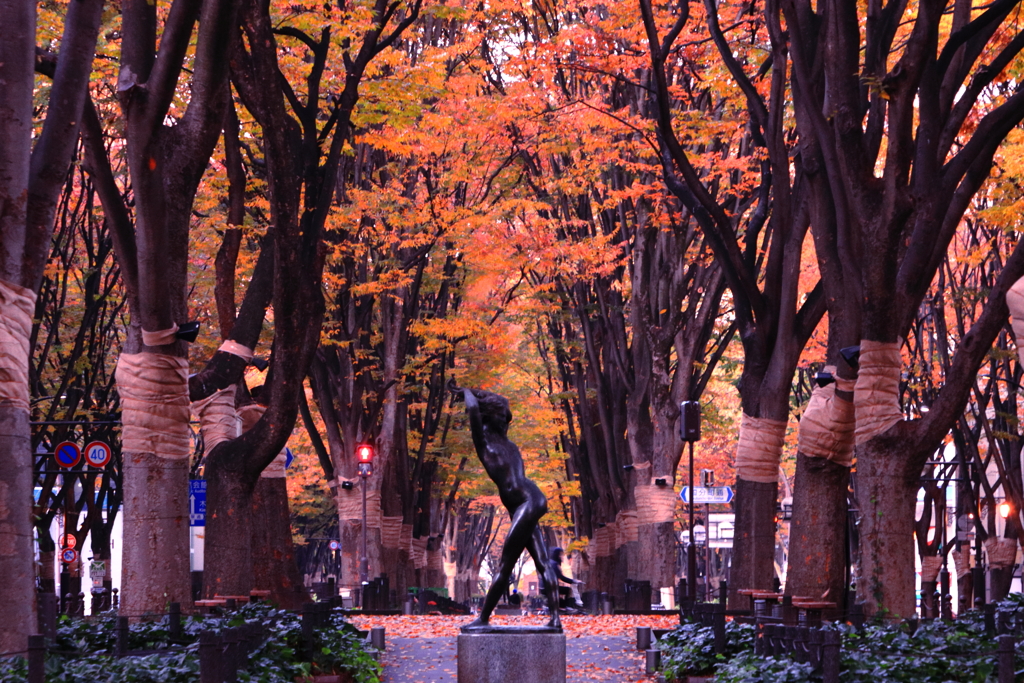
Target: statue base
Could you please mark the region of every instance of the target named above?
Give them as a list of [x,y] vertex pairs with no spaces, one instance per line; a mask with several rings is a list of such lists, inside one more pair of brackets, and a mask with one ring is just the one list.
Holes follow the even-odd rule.
[[566,679],[566,638],[561,630],[538,628],[491,627],[461,633],[457,640],[458,666],[458,683],[564,683]]

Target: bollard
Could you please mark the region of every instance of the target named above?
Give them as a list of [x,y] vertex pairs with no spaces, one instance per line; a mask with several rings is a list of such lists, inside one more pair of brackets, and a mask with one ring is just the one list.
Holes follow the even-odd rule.
[[602,604],[601,613],[604,615],[610,615],[614,614],[613,601],[612,596],[610,596],[606,593],[601,593],[602,600]]
[[414,615],[414,607],[413,598],[411,594],[407,596],[405,601],[403,604],[403,615]]
[[44,592],[39,595],[39,629],[46,639],[53,643],[56,639],[56,621],[57,617],[56,596],[53,592]]
[[220,654],[221,646],[221,640],[218,635],[210,631],[204,631],[200,633],[199,646],[200,674],[200,683],[222,683],[223,679],[220,670],[222,659]]
[[302,646],[306,657],[312,657],[314,650],[314,631],[315,605],[312,603],[305,603],[302,608],[301,621]]
[[372,648],[383,652],[386,648],[385,627],[372,627],[370,633],[370,643]]
[[780,657],[785,654],[785,641],[784,636],[785,630],[785,626],[777,624],[769,626],[770,642],[772,647],[771,652],[773,657]]
[[224,683],[237,683],[237,673],[239,666],[239,652],[240,648],[238,628],[226,628],[223,633],[223,650],[224,654],[223,658],[224,662],[222,670]]
[[840,665],[840,636],[837,631],[829,630],[824,633],[822,649],[822,677],[823,683],[839,683]]
[[727,645],[725,603],[725,602],[714,603],[711,607],[712,611],[711,615],[714,640],[714,646],[716,654],[724,654]]
[[865,618],[864,619],[863,604],[854,602],[856,603],[851,604],[849,608],[849,623],[859,630],[863,627]]
[[45,637],[41,635],[30,635],[28,638],[28,674],[27,683],[44,683],[45,675],[45,658],[46,648]]
[[654,649],[646,649],[646,674],[651,675],[655,674],[660,668],[661,662],[660,663],[661,654],[660,650]]
[[808,655],[809,651],[808,645],[809,639],[809,628],[800,626],[796,627],[792,627],[794,630],[794,635],[792,641],[792,658],[799,663],[807,663],[809,659]]
[[998,641],[998,683],[1013,683],[1015,678],[1014,665],[1015,667],[1014,654],[1014,637],[1008,634],[999,636]]
[[171,639],[179,639],[181,636],[181,607],[179,602],[172,602],[169,606],[169,619],[168,632]]
[[996,603],[988,603],[983,606],[984,614],[984,627],[986,635],[993,636],[996,632],[996,625],[995,621],[996,611]]
[[652,636],[651,629],[650,627],[636,627],[636,647],[638,651],[645,651],[650,649]]
[[807,650],[808,660],[814,670],[818,670],[821,666],[822,660],[821,652],[823,640],[823,632],[818,628],[810,629],[809,633]]
[[129,621],[127,616],[118,616],[116,624],[116,656],[121,657],[125,657],[128,650],[128,645]]

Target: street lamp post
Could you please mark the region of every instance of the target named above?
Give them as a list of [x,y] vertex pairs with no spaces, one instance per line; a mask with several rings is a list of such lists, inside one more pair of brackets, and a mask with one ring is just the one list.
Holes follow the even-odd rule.
[[372,475],[374,452],[373,446],[368,444],[360,444],[355,448],[361,481],[362,508],[360,574],[361,587],[368,584],[367,524],[367,480]]

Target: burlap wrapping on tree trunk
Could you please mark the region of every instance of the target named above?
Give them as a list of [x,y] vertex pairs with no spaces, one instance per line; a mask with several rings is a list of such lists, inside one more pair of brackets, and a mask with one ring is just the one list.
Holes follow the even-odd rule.
[[453,561],[443,560],[443,571],[447,579],[448,578],[452,578],[454,579],[457,575],[457,563]]
[[392,549],[398,549],[402,548],[402,526],[403,517],[400,515],[396,516],[382,516],[381,535],[382,547]]
[[1009,538],[1000,538],[990,537],[984,541],[984,546],[990,568],[1003,569],[1013,567],[1016,561],[1017,551],[1017,543],[1015,539]]
[[235,408],[235,399],[236,385],[231,385],[216,392],[205,398],[191,403],[191,413],[199,421],[204,443],[205,452],[209,454],[218,444],[235,438],[241,433],[241,420]]
[[[853,402],[836,396],[837,389],[850,392],[854,390],[855,381],[838,378],[834,382],[823,387],[815,388],[799,422],[798,433],[798,451],[808,457],[822,458],[827,459],[849,468],[853,463],[853,438],[856,425]],[[835,376],[836,370],[835,366],[826,366],[825,371]]]
[[921,562],[921,571],[920,573],[922,582],[935,582],[944,563],[944,556],[936,556],[932,555],[922,557]]
[[860,345],[859,368],[855,389],[854,400],[856,420],[855,443],[859,445],[884,432],[904,418],[899,403],[899,384],[901,376],[900,342],[891,343],[862,340]]
[[1024,278],[1021,278],[1013,284],[1007,292],[1006,297],[1006,301],[1011,318],[1011,322],[1018,349],[1018,355],[1024,363]]
[[427,551],[427,566],[428,570],[438,572],[444,572],[443,550],[439,549]]
[[28,376],[30,352],[30,339],[36,296],[33,291],[5,281],[0,280],[0,405],[21,409],[25,411],[29,410],[29,389]]
[[958,579],[962,579],[969,574],[973,563],[973,557],[969,551],[964,553],[954,550],[950,553],[953,559],[956,572]]
[[261,478],[286,478],[287,474],[286,468],[287,460],[286,449],[282,449],[279,453],[261,473]]
[[225,352],[239,357],[247,362],[251,361],[254,355],[253,350],[246,346],[232,340],[225,340],[218,349],[218,351]]
[[613,521],[607,523],[605,527],[607,535],[608,551],[609,556],[621,545],[617,542],[619,537],[619,531],[616,523]]
[[174,343],[178,340],[176,334],[180,328],[177,324],[173,324],[171,328],[155,331],[142,330],[142,335],[143,343],[147,346],[153,347],[167,345]]
[[[248,431],[256,424],[266,411],[266,407],[257,403],[249,403],[237,409],[241,424],[242,433]],[[282,449],[281,451],[275,458],[261,473],[261,478],[286,478],[286,466],[287,460],[286,453],[286,449]]]
[[596,557],[606,557],[611,555],[614,549],[613,545],[614,533],[614,523],[611,531],[608,524],[597,528],[594,533],[594,537],[590,541],[590,553]]
[[185,459],[191,456],[191,442],[188,427],[190,416],[187,379],[188,365],[186,358],[145,352],[137,354],[123,354],[119,357],[115,375],[122,406],[122,447],[125,452],[148,453],[167,459]]
[[410,524],[403,524],[401,528],[400,544],[399,547],[405,549],[411,557],[414,551],[412,546],[413,534],[413,526]]
[[[338,493],[336,500],[339,520],[344,521],[362,521],[362,501],[361,484],[358,479],[347,479],[343,477],[338,477],[339,485],[337,489]],[[367,528],[379,528],[381,524],[380,492],[368,488],[367,493]],[[340,486],[345,481],[353,482],[353,488],[346,490]]]
[[265,412],[266,407],[256,403],[250,403],[240,407],[237,411],[241,420],[242,433],[249,431],[259,420]]
[[416,569],[424,569],[427,565],[427,537],[420,537],[412,539],[412,557]]
[[662,523],[674,521],[674,514],[676,502],[676,494],[672,486],[660,486],[653,484],[634,487],[634,495],[637,507],[637,523],[641,525]]
[[755,482],[768,483],[777,483],[780,459],[784,443],[787,424],[785,421],[754,417],[744,413],[742,416],[736,460],[736,472],[737,478]]
[[622,510],[617,514],[615,524],[617,532],[616,539],[616,547],[619,547],[626,543],[638,541],[638,515],[636,510]]

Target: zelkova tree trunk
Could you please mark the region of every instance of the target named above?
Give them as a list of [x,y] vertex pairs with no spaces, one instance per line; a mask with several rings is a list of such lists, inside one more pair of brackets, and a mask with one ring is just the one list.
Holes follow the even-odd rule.
[[93,0],[72,4],[67,11],[65,29],[60,43],[63,57],[58,63],[41,133],[37,138],[33,131],[36,12],[35,3],[19,0],[2,0],[3,37],[0,41],[0,470],[4,472],[0,487],[0,600],[6,611],[0,629],[0,652],[23,652],[29,635],[37,632],[32,538],[33,462],[30,433],[29,390],[30,337],[36,297],[50,249],[56,203],[69,166],[85,99],[103,3]]
[[835,377],[834,383],[815,389],[800,420],[792,518],[790,532],[786,594],[804,596],[835,602],[842,609],[846,586],[847,532],[847,492],[852,461],[854,428],[853,381],[837,377],[835,366],[826,366],[824,371]]
[[778,487],[779,463],[785,436],[786,422],[782,420],[752,417],[744,411],[740,427],[736,463],[735,519],[733,562],[730,575],[729,607],[746,607],[748,603],[736,593],[741,589],[770,589],[776,574],[774,565],[775,551],[776,517],[775,513]]
[[[286,456],[283,450],[261,474],[252,496],[252,537],[251,546],[254,589],[271,591],[269,600],[283,609],[296,609],[309,600],[296,559],[291,529],[287,487]],[[251,428],[263,412],[260,405],[250,404],[240,409],[243,431]]]
[[116,373],[122,408],[122,441],[124,506],[121,607],[127,614],[162,613],[171,601],[190,606],[192,600],[189,555],[189,503],[188,496],[189,458],[192,452],[188,428],[187,359],[166,354],[138,353],[120,355]]
[[899,384],[901,376],[901,342],[889,343],[861,340],[859,370],[854,397],[856,419],[857,469],[857,493],[860,510],[860,564],[857,588],[858,600],[864,601],[868,612],[891,618],[907,618],[915,612],[915,546],[913,539],[916,498],[921,468],[912,466],[917,459],[907,452],[916,450],[910,423],[904,423],[899,403]]
[[4,473],[0,485],[0,569],[4,578],[0,585],[0,602],[7,612],[0,626],[0,652],[19,652],[25,650],[28,635],[38,632],[35,618],[33,548],[31,515],[33,478],[29,417],[29,342],[36,297],[35,292],[21,286],[32,130],[32,106],[35,12],[34,3],[4,0],[0,5],[4,18],[4,37],[0,44],[0,467]]
[[[29,336],[35,297],[31,291],[0,281],[0,466],[4,472],[0,485],[0,574],[4,578],[0,585],[0,603],[5,606],[5,614],[0,627],[0,651],[17,652],[24,650],[27,636],[38,632],[35,620],[35,589],[33,551],[32,501],[33,477],[28,395]],[[0,212],[7,208],[0,197]],[[0,79],[4,75],[0,66]]]

